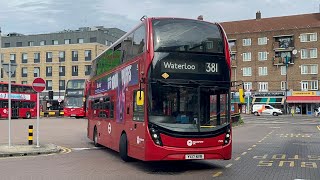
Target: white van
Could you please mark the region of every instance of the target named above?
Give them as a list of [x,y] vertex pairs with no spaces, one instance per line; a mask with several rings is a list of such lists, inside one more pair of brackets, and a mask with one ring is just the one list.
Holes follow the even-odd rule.
[[254,104],[252,108],[252,113],[257,116],[260,115],[270,115],[277,116],[283,114],[281,110],[277,108],[272,107],[271,105],[261,104]]

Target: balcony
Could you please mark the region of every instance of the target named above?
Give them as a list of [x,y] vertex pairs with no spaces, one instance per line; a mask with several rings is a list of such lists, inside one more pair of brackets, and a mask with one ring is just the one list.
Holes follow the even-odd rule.
[[[272,60],[273,61],[273,65],[278,65],[276,66],[281,65],[285,65],[286,61],[286,57],[273,57]],[[292,57],[288,57],[289,59],[288,60],[288,64],[294,64],[294,58]]]
[[274,51],[292,51],[294,49],[294,45],[293,38],[292,36],[288,37],[279,37],[275,38],[275,42],[273,43],[273,47]]

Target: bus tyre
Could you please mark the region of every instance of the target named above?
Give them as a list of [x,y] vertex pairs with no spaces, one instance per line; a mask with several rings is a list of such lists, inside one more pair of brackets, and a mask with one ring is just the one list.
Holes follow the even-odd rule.
[[119,151],[120,156],[123,161],[127,162],[131,160],[132,159],[128,156],[127,151],[128,150],[127,145],[127,139],[126,134],[123,133],[121,136],[120,140]]
[[259,113],[258,112],[254,112],[254,114],[255,116],[259,116]]
[[94,146],[97,147],[101,146],[98,144],[98,136],[97,129],[95,126],[94,130],[93,137]]
[[30,112],[26,112],[26,118],[29,119],[31,118],[31,113]]

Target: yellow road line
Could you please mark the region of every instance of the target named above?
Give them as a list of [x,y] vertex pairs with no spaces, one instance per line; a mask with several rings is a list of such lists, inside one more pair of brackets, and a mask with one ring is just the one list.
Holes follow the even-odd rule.
[[256,145],[251,146],[254,147],[256,147]]
[[241,157],[238,157],[234,160],[237,161],[241,159]]
[[317,126],[317,127],[320,132],[320,126]]
[[248,148],[249,151],[253,149],[252,148]]
[[211,177],[217,177],[221,175],[222,174],[221,170],[220,172],[218,172],[212,175],[214,176]]
[[228,168],[232,166],[232,165],[233,164],[229,164],[224,167]]
[[240,155],[244,155],[248,153],[247,152],[244,152]]

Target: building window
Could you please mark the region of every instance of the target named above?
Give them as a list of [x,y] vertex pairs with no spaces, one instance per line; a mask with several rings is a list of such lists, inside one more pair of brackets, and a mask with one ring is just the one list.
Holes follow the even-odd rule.
[[42,46],[46,45],[46,41],[45,40],[41,40],[43,41],[40,41],[40,46]]
[[112,43],[113,42],[106,40],[105,44],[108,46],[112,45]]
[[52,45],[58,45],[58,40],[52,40]]
[[243,76],[251,76],[252,75],[251,68],[252,67],[244,67],[243,70]]
[[34,77],[40,77],[40,67],[34,67]]
[[281,81],[281,90],[286,90],[286,81]]
[[22,47],[22,42],[16,42],[16,47]]
[[60,51],[59,54],[59,62],[64,62],[65,60],[65,51]]
[[244,89],[248,91],[252,90],[252,82],[244,82]]
[[90,61],[91,59],[91,50],[85,50],[85,59],[86,61]]
[[34,63],[40,63],[40,53],[34,53]]
[[24,63],[28,63],[28,54],[26,53],[22,53],[22,61],[20,62]]
[[268,82],[261,82],[257,83],[259,84],[259,92],[267,92],[268,90]]
[[84,39],[82,38],[78,38],[77,42],[80,43],[84,43]]
[[72,51],[72,61],[78,61],[78,51]]
[[52,52],[46,52],[46,62],[52,62]]
[[258,60],[267,60],[267,52],[258,52]]
[[281,75],[286,75],[286,66],[281,66]]
[[318,90],[318,80],[312,80],[310,81],[301,81],[301,90],[303,91],[314,90]]
[[243,39],[243,46],[251,46],[251,38],[247,38],[249,39]]
[[318,74],[318,65],[316,64],[313,64],[309,65],[301,65],[301,74]]
[[64,40],[65,44],[71,44],[71,39],[66,39]]
[[16,54],[10,54],[10,63],[16,63]]
[[23,77],[27,77],[28,75],[28,68],[27,67],[23,67],[21,71],[22,74],[20,75]]
[[26,81],[21,81],[21,84],[28,84],[28,82]]
[[91,71],[91,65],[85,65],[85,75],[90,75]]
[[97,42],[97,38],[95,37],[91,37],[90,39],[90,43]]
[[52,90],[52,80],[46,80],[46,90]]
[[251,61],[251,52],[245,52],[247,53],[243,53],[243,61]]
[[65,80],[59,80],[59,90],[65,90]]
[[263,38],[258,38],[258,45],[266,45],[267,43],[267,37],[261,37]]
[[268,67],[259,67],[259,76],[264,76],[268,75],[267,68]]
[[72,66],[72,76],[78,76],[78,66]]
[[28,44],[28,46],[34,46],[34,42],[33,41],[29,41]]
[[228,41],[228,42],[230,50],[231,49],[235,47],[236,45],[236,41],[235,40],[232,40]]
[[47,68],[46,66],[46,75],[47,77],[51,77],[52,75],[52,66],[48,66]]
[[303,33],[305,34],[300,34],[300,42],[310,42],[317,41],[317,33]]
[[317,48],[312,48],[308,49],[301,49],[301,59],[318,58],[317,57]]
[[59,66],[59,76],[65,76],[65,66]]
[[5,48],[6,47],[10,47],[10,43],[4,43]]

